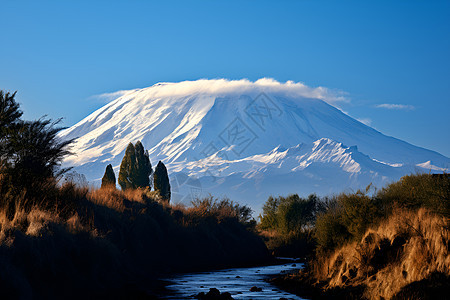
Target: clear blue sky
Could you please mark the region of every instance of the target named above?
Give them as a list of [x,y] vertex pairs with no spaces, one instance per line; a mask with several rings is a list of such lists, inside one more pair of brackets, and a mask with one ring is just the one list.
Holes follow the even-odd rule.
[[[271,77],[280,81],[293,80],[312,86],[321,86],[344,91],[351,102],[341,107],[353,117],[366,121],[384,133],[450,156],[450,1],[184,1],[26,1],[0,0],[0,31],[1,35],[0,60],[0,89],[18,92],[17,99],[22,105],[26,118],[37,118],[45,114],[52,118],[65,117],[64,126],[70,126],[105,104],[92,95],[120,90],[147,87],[157,82],[191,80],[202,78],[257,79],[263,77]],[[388,105],[376,107],[381,104],[398,104],[395,109]]]

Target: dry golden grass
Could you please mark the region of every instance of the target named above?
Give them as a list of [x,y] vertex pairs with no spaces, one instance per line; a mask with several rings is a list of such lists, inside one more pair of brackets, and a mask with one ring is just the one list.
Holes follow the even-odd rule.
[[23,231],[26,235],[35,236],[39,236],[40,232],[45,229],[50,222],[59,222],[60,220],[59,216],[55,214],[48,211],[41,210],[38,208],[33,208],[30,212],[26,212],[22,209],[16,211],[12,220],[8,219],[5,211],[0,211],[0,244],[7,237],[10,230],[15,230],[17,229]]
[[[37,201],[21,201],[21,197],[0,196],[4,203],[14,204],[0,206],[0,280],[0,287],[9,287],[8,291],[1,291],[2,298],[46,298],[62,298],[75,291],[77,296],[94,295],[115,295],[114,289],[118,289],[127,295],[130,284],[142,283],[137,289],[147,290],[148,284],[162,273],[171,271],[176,272],[228,267],[266,261],[269,256],[263,241],[243,223],[237,218],[239,206],[229,204],[234,210],[228,208],[225,202],[206,213],[201,209],[187,208],[182,205],[171,205],[148,190],[121,191],[114,189],[96,189],[66,184],[50,190]],[[227,222],[221,222],[220,218],[228,218]]]
[[130,201],[134,202],[145,203],[145,198],[147,195],[147,191],[142,189],[130,190],[122,191],[115,188],[104,188],[98,189],[90,190],[87,196],[88,200],[98,205],[105,206],[113,209],[122,213],[126,208],[124,201]]
[[263,237],[266,238],[274,238],[280,235],[276,230],[258,230],[258,234]]
[[313,267],[313,272],[318,280],[326,281],[328,288],[356,286],[361,285],[365,286],[365,296],[369,299],[390,299],[404,287],[410,283],[424,279],[437,271],[450,276],[449,233],[449,219],[432,213],[424,209],[416,211],[398,210],[387,220],[374,230],[370,229],[366,232],[361,241],[348,244],[337,250],[329,256],[319,256]]
[[[12,217],[8,217],[8,213],[6,208],[0,209],[0,246],[11,235],[10,232],[18,230],[29,236],[39,236],[48,229],[49,224],[57,224],[62,226],[71,233],[86,232],[93,236],[98,236],[98,232],[94,225],[95,211],[91,208],[86,208],[80,212],[73,208],[67,217],[62,217],[60,211],[68,209],[58,206],[57,201],[55,206],[50,208],[43,208],[37,205],[25,209],[24,201],[17,199],[16,208]],[[114,188],[108,189],[96,189],[84,187],[78,187],[67,184],[61,187],[62,194],[69,193],[75,197],[82,198],[100,207],[106,207],[114,210],[118,212],[123,212],[134,203],[140,203],[142,204],[156,196],[143,189],[121,191]]]

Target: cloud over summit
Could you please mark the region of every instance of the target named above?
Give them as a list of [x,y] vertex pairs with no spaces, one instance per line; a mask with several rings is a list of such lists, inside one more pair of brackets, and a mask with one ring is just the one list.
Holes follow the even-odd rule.
[[[341,102],[348,102],[348,99],[344,97],[344,93],[341,91],[331,90],[325,87],[310,87],[302,83],[292,81],[280,82],[271,78],[262,78],[253,82],[247,79],[234,80],[222,79],[201,79],[193,81],[185,81],[173,83],[167,82],[158,83],[150,87],[138,90],[156,97],[164,97],[190,95],[213,95],[222,96],[235,94],[240,95],[248,94],[249,95],[256,95],[263,92],[288,96],[321,99],[331,104],[335,104]],[[104,99],[113,96],[121,96],[126,94],[126,91],[121,91],[114,93],[109,93],[98,96]]]

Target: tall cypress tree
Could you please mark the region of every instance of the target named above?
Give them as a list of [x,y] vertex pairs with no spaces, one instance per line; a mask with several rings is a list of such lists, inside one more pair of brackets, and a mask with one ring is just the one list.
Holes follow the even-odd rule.
[[116,178],[111,164],[109,164],[106,168],[105,173],[102,179],[102,181],[101,188],[114,187],[115,189],[116,183]]
[[129,143],[126,149],[125,154],[122,160],[120,167],[118,182],[122,189],[123,190],[136,188],[135,182],[134,177],[135,179],[135,170],[136,160],[135,149],[132,143]]
[[136,174],[135,183],[137,187],[144,187],[142,188],[150,187],[150,179],[149,177],[153,172],[148,153],[144,149],[143,144],[139,141],[135,144],[136,164]]
[[143,188],[150,187],[150,181],[149,177],[152,173],[152,167],[149,158],[148,153],[144,149],[142,144],[139,140],[134,147],[131,142],[127,147],[125,154],[120,167],[119,176],[118,180],[122,190],[129,189]]
[[155,169],[154,176],[154,188],[157,193],[161,196],[164,201],[170,202],[171,195],[169,179],[167,170],[164,164],[163,164],[160,160]]

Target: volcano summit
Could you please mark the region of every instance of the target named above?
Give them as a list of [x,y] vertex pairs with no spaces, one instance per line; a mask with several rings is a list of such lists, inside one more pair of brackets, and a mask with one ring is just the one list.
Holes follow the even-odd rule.
[[77,138],[72,151],[77,154],[67,158],[65,163],[94,182],[99,182],[107,164],[111,163],[117,172],[127,144],[140,140],[148,151],[153,165],[162,160],[168,168],[171,179],[173,202],[190,202],[193,198],[210,194],[217,196],[226,196],[241,203],[250,205],[258,211],[269,195],[296,193],[303,195],[314,193],[321,195],[363,188],[372,182],[377,188],[412,172],[437,172],[448,171],[450,159],[440,154],[385,135],[345,114],[333,105],[343,99],[324,88],[311,88],[299,83],[290,82],[280,83],[271,79],[261,79],[257,81],[216,79],[208,80],[187,81],[176,83],[160,83],[147,88],[113,93],[118,97],[73,126],[63,131],[60,136],[65,139]]

